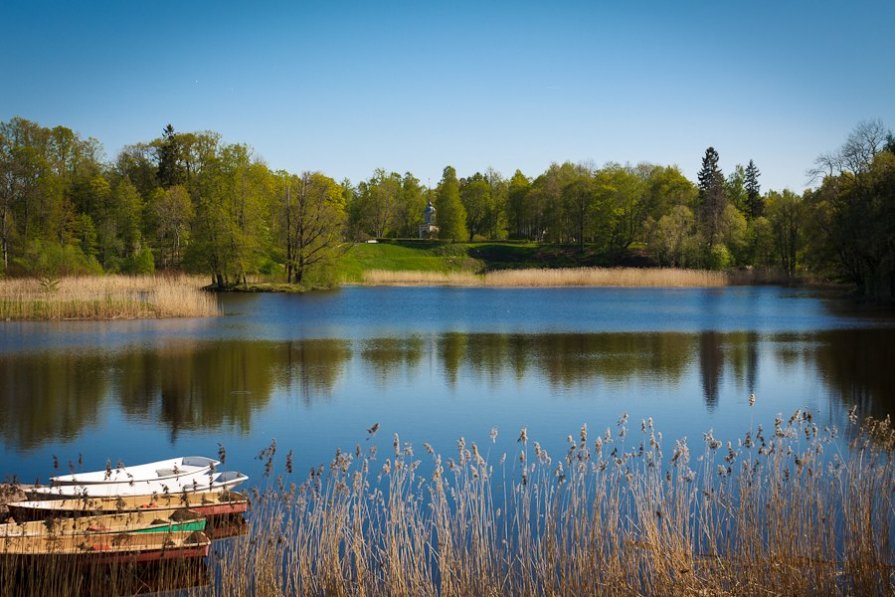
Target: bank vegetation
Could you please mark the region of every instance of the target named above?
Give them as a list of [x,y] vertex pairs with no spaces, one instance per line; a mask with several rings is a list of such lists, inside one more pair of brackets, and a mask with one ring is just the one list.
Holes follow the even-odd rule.
[[672,288],[695,287],[703,288],[728,286],[728,274],[716,271],[667,268],[575,268],[547,269],[532,269],[502,270],[480,274],[465,272],[402,271],[372,270],[365,272],[363,284],[375,286],[446,286],[469,287],[514,288],[599,287],[657,287]]
[[18,278],[0,279],[0,320],[101,320],[215,316],[220,314],[217,298],[202,289],[209,283],[206,277],[180,275],[172,276],[148,276],[103,275],[95,276],[48,278]]
[[[541,173],[503,175],[491,169],[461,174],[448,165],[436,185],[425,187],[415,175],[377,170],[367,180],[339,182],[321,172],[273,171],[244,143],[227,143],[214,131],[180,132],[168,124],[158,137],[125,146],[112,161],[104,161],[100,144],[63,126],[46,127],[19,117],[0,123],[0,274],[7,276],[56,276],[107,273],[145,274],[160,271],[186,271],[206,275],[218,289],[244,285],[253,276],[305,288],[331,287],[346,278],[344,246],[358,241],[420,238],[441,244],[480,241],[514,241],[593,255],[588,265],[666,267],[723,271],[732,268],[776,269],[788,280],[807,275],[850,284],[869,297],[888,299],[895,295],[895,216],[890,199],[895,188],[895,139],[881,121],[861,122],[838,150],[821,154],[811,173],[817,187],[804,192],[762,189],[759,166],[747,156],[733,156],[744,164],[722,173],[717,149],[706,148],[695,182],[688,179],[676,165],[554,163]],[[562,267],[549,258],[533,267]]]
[[[260,453],[268,488],[255,488],[248,531],[215,551],[196,580],[205,595],[429,595],[710,594],[737,595],[892,594],[895,560],[894,543],[895,432],[889,420],[867,419],[860,425],[854,410],[841,438],[836,429],[821,426],[809,411],[795,411],[789,418],[778,415],[771,426],[753,425],[736,438],[716,438],[710,429],[693,446],[684,438],[668,444],[650,419],[631,423],[624,414],[614,426],[595,432],[583,425],[558,453],[550,453],[523,428],[508,441],[499,441],[497,428],[480,445],[459,437],[455,451],[441,455],[428,444],[413,446],[394,434],[389,449],[380,454],[375,439],[336,453],[330,463],[313,468],[303,481],[293,481],[293,454],[277,454],[276,441]],[[76,594],[85,581],[78,571],[49,564],[20,584],[21,573],[0,567],[0,592],[7,595]],[[135,573],[124,566],[103,572],[89,586],[109,593]],[[158,591],[184,586],[182,569],[165,568],[147,585]]]

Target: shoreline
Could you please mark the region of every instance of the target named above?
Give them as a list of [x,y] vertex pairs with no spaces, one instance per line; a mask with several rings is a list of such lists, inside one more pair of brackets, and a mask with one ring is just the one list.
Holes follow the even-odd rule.
[[369,270],[365,272],[361,281],[351,284],[357,286],[394,286],[401,287],[424,286],[502,288],[562,288],[566,287],[593,288],[617,288],[621,287],[642,288],[715,288],[750,285],[809,286],[803,279],[790,280],[761,271],[721,271],[669,268],[632,268],[575,267],[571,268],[528,268],[497,270],[479,273],[461,271],[443,272],[404,270]]

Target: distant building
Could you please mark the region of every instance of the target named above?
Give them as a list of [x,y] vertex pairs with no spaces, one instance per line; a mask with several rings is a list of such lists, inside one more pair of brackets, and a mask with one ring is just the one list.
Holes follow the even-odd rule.
[[424,211],[424,223],[419,226],[419,239],[429,239],[438,238],[439,228],[436,224],[436,210],[430,200]]

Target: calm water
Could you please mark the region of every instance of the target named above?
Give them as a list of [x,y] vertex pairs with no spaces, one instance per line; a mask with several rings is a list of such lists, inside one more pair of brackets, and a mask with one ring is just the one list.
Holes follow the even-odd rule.
[[[734,440],[754,424],[772,425],[774,414],[810,408],[822,424],[843,426],[848,407],[856,402],[865,414],[883,415],[895,412],[895,321],[891,314],[856,309],[846,302],[779,288],[735,288],[719,290],[592,289],[515,290],[415,288],[351,288],[308,296],[222,295],[226,317],[207,320],[119,322],[0,323],[0,475],[31,481],[51,475],[54,455],[64,469],[82,457],[86,468],[102,468],[107,459],[132,463],[182,454],[216,454],[220,443],[226,447],[229,466],[259,477],[263,465],[253,457],[276,437],[281,456],[293,448],[297,471],[328,460],[337,448],[350,449],[367,437],[366,428],[379,421],[378,443],[387,447],[396,431],[403,440],[451,451],[458,436],[485,446],[492,425],[500,430],[497,452],[511,448],[522,424],[529,427],[529,436],[558,451],[584,422],[595,432],[614,425],[621,412],[629,412],[634,422],[650,416],[667,439],[687,436],[695,444],[710,427],[719,438]],[[759,397],[754,409],[746,404],[751,391]]]

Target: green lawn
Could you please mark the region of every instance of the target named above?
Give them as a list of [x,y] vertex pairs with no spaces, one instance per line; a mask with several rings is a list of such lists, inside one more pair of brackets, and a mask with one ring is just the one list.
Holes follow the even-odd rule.
[[339,278],[345,282],[357,282],[361,280],[364,271],[376,269],[391,271],[431,271],[438,272],[461,271],[479,272],[502,269],[574,267],[607,265],[600,256],[585,246],[583,251],[573,246],[540,245],[533,243],[499,242],[457,243],[437,241],[419,241],[404,240],[373,243],[360,243],[350,246],[338,262]]

